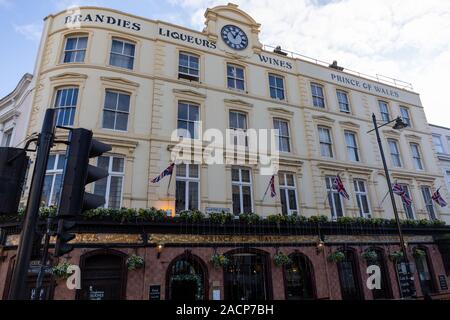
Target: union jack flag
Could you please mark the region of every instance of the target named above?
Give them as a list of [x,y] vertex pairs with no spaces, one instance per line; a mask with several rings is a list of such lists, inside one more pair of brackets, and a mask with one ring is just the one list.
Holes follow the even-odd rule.
[[407,205],[409,208],[412,204],[412,200],[410,197],[400,184],[396,183],[395,183],[393,187],[393,192],[401,197],[405,205]]
[[344,185],[339,175],[338,174],[334,180],[334,181],[333,185],[339,193],[339,194],[348,200],[350,199],[350,197],[346,190]]
[[272,176],[271,180],[270,181],[270,186],[271,196],[272,198],[276,197],[277,194],[275,188],[275,176]]
[[164,170],[160,175],[152,180],[151,179],[151,183],[155,184],[156,183],[160,182],[163,178],[170,175],[170,177],[173,173],[174,167],[175,167],[175,163],[172,163],[169,167]]
[[443,208],[447,206],[448,205],[446,201],[443,198],[440,193],[440,189],[439,189],[433,194],[432,198],[437,204]]

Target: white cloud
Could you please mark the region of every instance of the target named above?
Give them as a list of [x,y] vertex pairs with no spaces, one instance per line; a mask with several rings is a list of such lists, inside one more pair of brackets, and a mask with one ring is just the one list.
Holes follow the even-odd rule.
[[41,38],[42,30],[42,24],[27,24],[23,25],[14,25],[15,31],[25,37],[25,38],[34,42],[39,42]]
[[[281,45],[285,48],[305,55],[328,61],[337,60],[342,66],[368,74],[381,74],[413,83],[415,91],[420,93],[429,121],[450,127],[450,109],[447,96],[447,88],[450,82],[450,1],[446,0],[379,0],[375,1],[345,0],[322,1],[312,0],[279,1],[265,0],[234,0],[240,7],[262,24],[261,42],[271,45]],[[206,8],[227,3],[215,0],[168,0],[173,4],[177,4],[193,12],[191,19],[192,27],[202,30],[204,22],[203,14]]]

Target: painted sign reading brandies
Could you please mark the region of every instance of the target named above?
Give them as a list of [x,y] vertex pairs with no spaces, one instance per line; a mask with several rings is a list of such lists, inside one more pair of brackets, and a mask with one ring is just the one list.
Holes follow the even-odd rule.
[[216,49],[217,47],[216,43],[211,41],[187,34],[181,32],[169,30],[170,29],[159,28],[159,35],[162,36],[189,43],[211,49]]
[[128,20],[111,16],[107,16],[102,14],[93,14],[89,13],[87,14],[76,14],[70,15],[65,17],[64,24],[67,25],[72,25],[80,23],[100,23],[119,26],[120,27],[136,31],[141,31],[141,24]]
[[397,91],[390,89],[388,89],[379,85],[373,84],[367,82],[352,78],[344,76],[339,75],[332,73],[331,75],[331,79],[336,82],[341,84],[348,85],[358,88],[361,88],[374,93],[394,97],[399,99],[400,95]]

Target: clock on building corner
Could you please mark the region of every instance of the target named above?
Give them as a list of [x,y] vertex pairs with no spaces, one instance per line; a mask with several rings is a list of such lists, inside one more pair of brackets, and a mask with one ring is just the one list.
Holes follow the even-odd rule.
[[222,33],[221,31],[222,38],[227,45],[231,48],[235,50],[243,50],[247,48],[248,44],[248,38],[244,31],[238,27],[237,27],[233,25],[227,25],[222,28]]

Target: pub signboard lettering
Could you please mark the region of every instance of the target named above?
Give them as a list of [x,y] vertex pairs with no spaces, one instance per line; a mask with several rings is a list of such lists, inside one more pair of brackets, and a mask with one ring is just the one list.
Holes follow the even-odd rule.
[[350,86],[356,88],[363,89],[374,93],[392,97],[399,98],[400,96],[399,92],[379,85],[374,84],[361,80],[356,79],[351,77],[340,75],[331,72],[331,80],[337,83]]
[[287,61],[275,58],[264,56],[266,55],[259,54],[258,55],[260,62],[262,62],[266,64],[269,64],[273,66],[284,68],[288,70],[292,70],[294,68],[293,67],[292,63]]
[[160,27],[159,30],[159,35],[161,36],[188,43],[203,47],[210,49],[216,49],[217,47],[216,43],[211,41],[188,34]]
[[64,20],[64,24],[70,27],[77,26],[82,23],[98,23],[111,25],[115,25],[119,27],[136,31],[140,31],[142,28],[141,24],[128,20],[121,18],[99,14],[94,14],[89,13],[85,14],[75,14],[66,16]]
[[448,290],[448,286],[446,276],[444,275],[440,275],[439,278],[440,289],[444,291]]
[[[396,264],[397,268],[397,272],[400,290],[403,298],[410,298],[415,296],[416,292],[415,293],[414,282],[411,274],[412,273],[407,271],[406,264],[404,263],[398,263]],[[411,264],[410,266],[410,271],[411,269]]]
[[152,285],[154,286],[150,286],[149,293],[149,300],[156,301],[161,299],[161,286],[159,285]]

